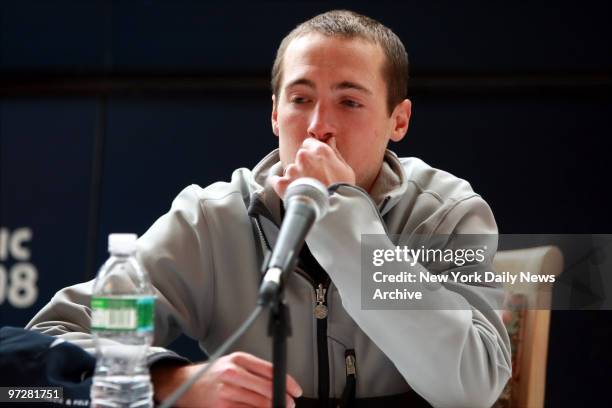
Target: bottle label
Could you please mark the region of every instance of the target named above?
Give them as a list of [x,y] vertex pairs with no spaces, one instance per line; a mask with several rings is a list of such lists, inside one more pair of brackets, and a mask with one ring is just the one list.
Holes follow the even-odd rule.
[[145,296],[143,297],[95,297],[91,299],[92,317],[92,321],[91,326],[92,330],[135,330],[139,332],[148,332],[153,330],[154,302],[155,296]]

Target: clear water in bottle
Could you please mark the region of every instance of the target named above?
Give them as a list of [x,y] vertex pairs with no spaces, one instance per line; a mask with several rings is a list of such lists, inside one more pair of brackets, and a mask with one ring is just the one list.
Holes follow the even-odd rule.
[[132,234],[110,234],[109,239],[109,249],[111,256],[101,268],[95,281],[91,303],[92,311],[92,325],[91,329],[96,345],[97,360],[91,393],[91,407],[153,407],[153,390],[146,361],[147,351],[152,342],[153,334],[154,292],[147,274],[140,266],[134,256],[136,248],[136,236]]

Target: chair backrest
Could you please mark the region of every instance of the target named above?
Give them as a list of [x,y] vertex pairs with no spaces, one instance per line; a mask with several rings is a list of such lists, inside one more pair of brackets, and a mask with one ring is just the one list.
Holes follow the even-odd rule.
[[[505,320],[511,338],[513,353],[513,374],[509,386],[509,404],[502,404],[511,407],[520,407],[539,408],[544,406],[544,399],[546,375],[546,369],[552,287],[551,283],[527,284],[518,284],[506,287],[508,291],[510,304],[508,312],[509,318]],[[530,272],[534,274],[559,276],[563,268],[563,256],[560,250],[554,246],[543,246],[531,248],[503,251],[499,251],[494,258],[494,269],[498,272],[506,271],[517,275],[523,272]]]

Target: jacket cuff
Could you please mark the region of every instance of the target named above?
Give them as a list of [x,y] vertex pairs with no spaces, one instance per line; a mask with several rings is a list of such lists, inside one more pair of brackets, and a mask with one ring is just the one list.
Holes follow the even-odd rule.
[[192,363],[190,360],[172,351],[168,350],[163,350],[165,351],[153,352],[147,356],[147,364],[150,368],[154,365],[161,362],[168,363],[173,363],[177,365],[187,365]]

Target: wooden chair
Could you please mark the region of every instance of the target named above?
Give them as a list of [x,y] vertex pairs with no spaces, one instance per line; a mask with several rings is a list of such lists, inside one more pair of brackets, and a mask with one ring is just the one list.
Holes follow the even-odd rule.
[[[529,284],[518,284],[507,286],[509,305],[504,314],[504,319],[510,335],[513,348],[513,375],[500,399],[495,406],[511,408],[519,407],[540,408],[544,406],[547,355],[552,287],[551,283]],[[556,246],[543,246],[531,248],[497,252],[494,261],[494,268],[497,272],[506,271],[516,275],[527,271],[537,274],[548,274],[558,276],[563,268],[563,255]]]

